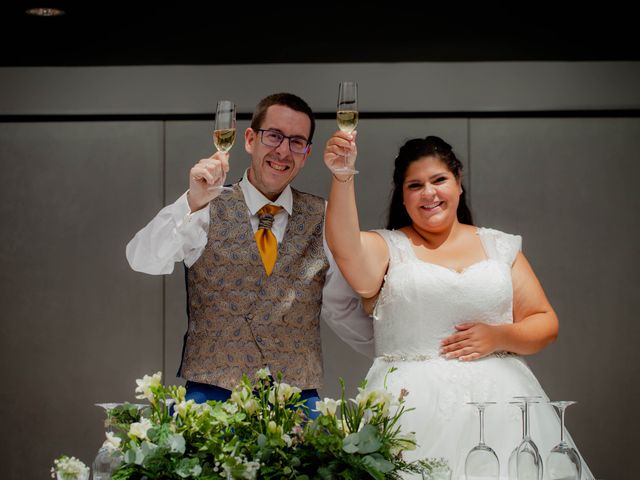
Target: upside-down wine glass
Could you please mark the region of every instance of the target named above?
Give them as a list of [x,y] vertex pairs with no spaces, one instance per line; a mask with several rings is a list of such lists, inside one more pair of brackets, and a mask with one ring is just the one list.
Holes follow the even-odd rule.
[[[220,100],[217,104],[213,137],[214,144],[217,150],[224,153],[228,152],[234,144],[236,136],[236,105],[232,102],[228,100]],[[210,187],[210,189],[221,190],[232,190],[232,188],[224,186],[226,175],[222,175],[220,183]]]
[[[342,132],[349,133],[354,131],[358,123],[359,116],[357,102],[357,83],[352,81],[342,81],[339,86],[339,92],[337,104],[337,123],[339,128]],[[348,155],[344,154],[344,162],[342,166],[337,166],[332,169],[334,173],[345,174],[357,174],[358,171],[349,166],[347,161]]]
[[[92,466],[93,472],[93,480],[110,480],[112,474],[123,461],[121,453],[117,450],[108,446],[106,443],[103,443],[98,452],[95,458]],[[94,405],[103,408],[106,412],[107,417],[105,423],[106,431],[113,433],[111,421],[110,411],[120,405],[122,403],[98,403]]]
[[466,480],[499,480],[500,471],[499,460],[494,450],[485,443],[484,438],[484,411],[488,405],[496,404],[496,402],[467,402],[468,404],[477,406],[480,421],[479,428],[479,443],[468,452],[465,462],[465,474]]
[[543,463],[538,448],[530,436],[529,421],[530,416],[529,407],[531,403],[539,403],[540,396],[515,396],[516,401],[512,402],[520,407],[522,411],[523,436],[521,441],[511,454],[509,461],[509,480],[542,480],[543,476]]
[[575,401],[553,401],[548,403],[553,405],[557,410],[560,416],[560,443],[553,447],[548,456],[546,464],[547,480],[580,480],[582,467],[580,458],[577,452],[565,439],[565,408],[576,403]]

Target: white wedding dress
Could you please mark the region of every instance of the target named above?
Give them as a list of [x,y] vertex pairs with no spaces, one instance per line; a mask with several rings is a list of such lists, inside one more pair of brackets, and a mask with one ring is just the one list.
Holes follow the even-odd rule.
[[[508,480],[508,460],[511,452],[522,439],[522,415],[519,407],[508,403],[516,396],[541,395],[541,403],[530,406],[530,434],[539,449],[544,463],[551,448],[560,441],[559,419],[542,388],[522,357],[510,354],[493,355],[474,361],[447,360],[439,354],[441,340],[455,332],[454,325],[470,321],[498,324],[512,323],[512,291],[511,268],[521,244],[521,237],[507,234],[491,229],[479,228],[477,232],[482,242],[487,258],[468,267],[460,272],[418,259],[406,235],[399,231],[379,230],[389,247],[390,263],[374,314],[376,357],[367,375],[367,388],[382,388],[388,371],[392,366],[398,369],[387,376],[387,388],[396,395],[404,388],[409,391],[405,406],[416,409],[402,416],[402,430],[416,432],[417,450],[407,452],[407,459],[444,457],[452,468],[454,480],[465,479],[464,466],[467,453],[479,441],[479,417],[477,408],[466,403],[472,401],[497,401],[496,405],[489,405],[485,412],[485,442],[495,450],[500,462],[501,479]],[[591,473],[583,460],[582,480],[592,479]]]

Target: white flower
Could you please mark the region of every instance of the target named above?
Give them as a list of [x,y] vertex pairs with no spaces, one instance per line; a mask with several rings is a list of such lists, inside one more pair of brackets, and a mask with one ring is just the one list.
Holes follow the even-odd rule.
[[257,476],[260,466],[260,462],[256,461],[248,461],[243,463],[246,469],[243,474],[243,478],[247,480],[254,480]]
[[341,402],[341,400],[336,400],[329,398],[325,398],[324,401],[316,401],[316,407],[315,411],[319,412],[323,415],[328,416],[335,416],[337,409]]
[[[231,395],[230,400],[240,408],[244,410],[251,415],[257,410],[258,406],[256,401],[253,396],[252,392],[246,387],[243,387],[232,391]],[[228,412],[231,413],[236,413],[234,412]]]
[[185,418],[186,418],[188,412],[195,403],[193,400],[184,401],[184,400],[175,405],[174,410],[174,417],[179,415],[180,417]]
[[258,405],[257,401],[253,398],[249,398],[244,404],[244,409],[249,415],[253,415],[257,410],[258,409]]
[[378,390],[376,396],[374,405],[380,405],[382,408],[382,413],[387,416],[390,406],[397,404],[397,400],[392,393],[386,390]]
[[299,387],[294,387],[288,384],[283,382],[284,383],[275,384],[269,393],[268,401],[275,406],[276,402],[276,392],[277,394],[277,403],[281,405],[291,398],[294,394],[298,394],[302,391]]
[[247,399],[252,397],[252,392],[245,386],[240,387],[242,388],[237,388],[233,390],[230,396],[230,400],[240,406],[242,406]]
[[381,409],[383,414],[387,414],[391,405],[396,403],[396,399],[391,393],[386,390],[368,390],[358,387],[359,392],[354,402],[363,407],[367,406],[372,407],[379,406]]
[[137,379],[136,382],[137,386],[134,392],[140,394],[135,397],[138,399],[146,399],[153,404],[154,398],[153,394],[151,390],[152,387],[159,387],[161,383],[162,372],[158,372],[151,376],[144,375],[143,379]]
[[69,457],[64,455],[59,458],[54,460],[54,466],[52,469],[52,477],[54,477],[54,472],[59,474],[60,478],[75,479],[88,479],[90,469],[81,461],[75,457]]
[[271,420],[268,424],[268,431],[271,433],[275,433],[278,431],[278,427],[275,421]]
[[223,405],[223,410],[227,413],[232,415],[238,412],[238,405],[233,403],[226,403],[226,401]]
[[288,385],[289,384],[283,383],[282,383],[280,387],[283,391],[283,396],[285,400],[289,400],[290,398],[296,394],[300,394],[301,393],[301,389],[297,387]]
[[105,447],[111,450],[116,450],[120,447],[122,439],[118,437],[117,437],[111,432],[106,432],[106,439],[103,444],[103,447]]
[[207,415],[211,415],[213,411],[212,407],[209,404],[205,403],[195,403],[189,408],[195,413],[197,417],[201,417]]
[[394,455],[397,455],[403,451],[407,451],[416,450],[417,446],[415,432],[409,432],[403,435],[398,435],[397,442],[391,449],[391,453]]
[[146,418],[142,418],[140,422],[135,422],[130,425],[130,428],[128,433],[130,437],[136,437],[142,440],[148,440],[147,431],[153,426],[150,420]]
[[183,386],[178,386],[176,389],[175,394],[175,398],[176,402],[180,402],[185,400],[186,392],[186,388]]
[[269,369],[269,367],[265,367],[260,369],[256,372],[256,378],[262,380],[263,380],[267,379],[271,377],[271,373]]

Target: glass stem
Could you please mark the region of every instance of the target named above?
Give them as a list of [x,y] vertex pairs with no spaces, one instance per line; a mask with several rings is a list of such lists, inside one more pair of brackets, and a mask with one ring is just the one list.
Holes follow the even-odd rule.
[[479,412],[479,422],[480,422],[479,426],[480,436],[479,443],[480,445],[484,445],[484,406],[478,406]]
[[565,443],[564,437],[565,435],[565,408],[561,406],[560,410],[561,422],[560,439],[561,443]]
[[523,413],[524,411],[523,429],[524,437],[522,438],[528,438],[529,436],[529,403],[525,401]]

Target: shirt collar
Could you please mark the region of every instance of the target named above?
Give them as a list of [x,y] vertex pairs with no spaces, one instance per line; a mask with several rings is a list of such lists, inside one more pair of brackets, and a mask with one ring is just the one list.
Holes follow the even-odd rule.
[[248,169],[246,169],[242,179],[239,184],[244,196],[246,203],[251,215],[256,215],[259,210],[264,206],[268,204],[272,204],[280,206],[290,215],[292,214],[292,193],[290,185],[287,185],[278,198],[274,201],[272,201],[267,198],[257,189],[251,183],[248,178]]

